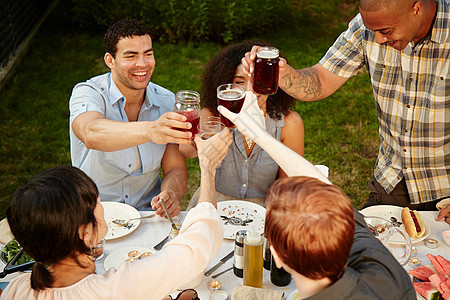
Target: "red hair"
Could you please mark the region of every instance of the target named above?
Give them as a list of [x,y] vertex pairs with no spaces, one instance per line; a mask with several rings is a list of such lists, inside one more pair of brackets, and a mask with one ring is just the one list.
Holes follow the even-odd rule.
[[350,250],[353,242],[355,227],[353,208],[348,197],[336,186],[326,184],[319,180],[309,177],[302,176],[278,179],[269,190],[266,199],[266,208],[265,235],[280,257],[283,262],[298,273],[308,278],[313,279],[330,278],[333,282],[340,278],[346,265]]

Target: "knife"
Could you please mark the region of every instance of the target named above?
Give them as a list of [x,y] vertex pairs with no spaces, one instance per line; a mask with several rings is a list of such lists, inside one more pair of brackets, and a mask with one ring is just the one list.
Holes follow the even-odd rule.
[[214,266],[208,270],[203,274],[206,276],[208,276],[213,272],[219,267],[222,265],[234,255],[234,250],[231,251],[231,252],[224,257]]
[[231,267],[227,269],[212,276],[211,278],[215,279],[216,278],[221,275],[233,269],[233,267]]
[[161,197],[160,201],[163,208],[168,218],[171,223],[172,227],[174,230],[178,230],[178,229],[171,216],[168,210],[164,200]]

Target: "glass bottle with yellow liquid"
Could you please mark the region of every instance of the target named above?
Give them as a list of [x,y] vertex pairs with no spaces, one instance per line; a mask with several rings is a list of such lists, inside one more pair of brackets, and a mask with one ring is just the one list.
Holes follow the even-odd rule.
[[254,229],[245,237],[244,244],[244,264],[243,285],[250,286],[258,288],[262,288],[263,276],[263,250],[264,246],[262,237]]

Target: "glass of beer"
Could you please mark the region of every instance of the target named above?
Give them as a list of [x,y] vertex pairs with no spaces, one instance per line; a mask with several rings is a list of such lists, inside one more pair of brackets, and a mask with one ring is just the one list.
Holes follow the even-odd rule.
[[225,126],[222,122],[221,123],[220,117],[210,116],[209,117],[205,117],[200,119],[200,122],[198,126],[198,130],[200,137],[204,140],[206,140],[217,134],[221,132]]
[[200,118],[200,96],[198,92],[189,90],[181,90],[176,93],[176,97],[175,101],[174,112],[181,114],[187,117],[187,122],[191,123],[192,127],[189,129],[179,129],[185,131],[190,131],[192,134],[192,139],[198,132],[198,126]]
[[276,93],[278,88],[279,66],[279,49],[272,47],[262,47],[257,50],[256,57],[254,63],[253,92],[263,95],[271,95]]
[[[239,113],[243,105],[245,97],[245,88],[240,85],[229,83],[231,84],[226,84],[220,85],[217,89],[217,93],[218,105],[221,105],[225,107],[229,110],[234,113]],[[228,119],[221,115],[220,119],[223,124],[231,130],[235,130],[235,125]]]

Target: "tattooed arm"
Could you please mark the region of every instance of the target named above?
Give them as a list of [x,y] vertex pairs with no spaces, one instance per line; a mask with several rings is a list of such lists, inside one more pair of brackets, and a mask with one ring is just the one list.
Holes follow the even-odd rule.
[[313,66],[308,68],[296,70],[284,62],[283,66],[280,65],[279,87],[294,98],[305,101],[310,101],[322,99],[330,95],[346,82],[348,78],[338,76],[332,73],[319,64]]
[[[334,74],[326,69],[318,63],[311,67],[297,70],[288,65],[285,59],[280,57],[279,68],[280,66],[279,79],[279,87],[296,99],[306,101],[310,101],[322,99],[330,95],[346,82],[348,78],[341,77]],[[248,72],[248,76],[252,76],[253,70],[253,63],[256,56],[256,51],[260,46],[253,46],[251,51],[246,53],[242,61],[243,68]]]

